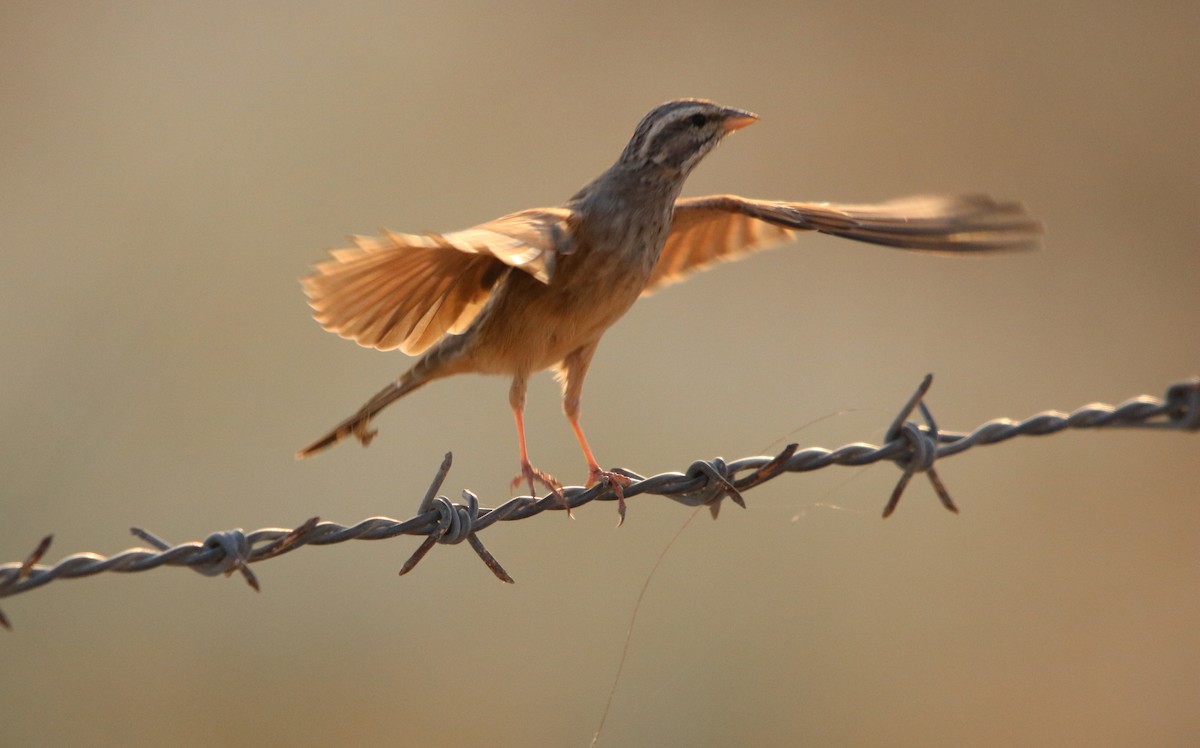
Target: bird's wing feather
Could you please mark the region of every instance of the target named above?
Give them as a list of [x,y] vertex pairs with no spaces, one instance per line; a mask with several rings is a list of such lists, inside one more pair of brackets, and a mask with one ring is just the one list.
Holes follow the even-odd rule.
[[906,249],[941,252],[1036,248],[1043,230],[1040,223],[1030,218],[1018,202],[998,202],[984,195],[938,196],[915,196],[872,205],[759,201],[726,194],[677,200],[670,233],[643,294],[647,294],[721,261],[736,260],[747,253],[784,243],[801,231],[813,230],[850,239]]
[[331,259],[314,265],[315,272],[301,280],[316,320],[326,329],[364,345],[381,350],[399,349],[409,354],[421,353],[447,332],[458,333],[466,329],[485,302],[498,279],[513,267],[547,283],[551,280],[556,254],[570,253],[570,212],[564,209],[538,209],[516,213],[472,228],[447,234],[410,235],[384,231],[380,237],[353,237],[354,247],[332,250]]

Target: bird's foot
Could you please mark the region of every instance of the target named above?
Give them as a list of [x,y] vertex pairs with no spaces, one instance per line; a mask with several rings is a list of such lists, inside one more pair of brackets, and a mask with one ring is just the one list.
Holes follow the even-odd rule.
[[618,473],[603,470],[597,466],[591,466],[588,483],[589,487],[598,483],[604,484],[616,495],[618,503],[618,519],[617,528],[623,524],[626,512],[626,506],[624,494],[624,488],[629,486],[633,483],[632,479]]
[[521,471],[512,481],[510,487],[514,491],[523,481],[527,481],[531,496],[536,497],[537,493],[535,486],[535,482],[543,485],[551,491],[561,502],[569,517],[573,518],[570,506],[562,490],[561,484],[551,475],[533,466],[527,461],[521,461]]

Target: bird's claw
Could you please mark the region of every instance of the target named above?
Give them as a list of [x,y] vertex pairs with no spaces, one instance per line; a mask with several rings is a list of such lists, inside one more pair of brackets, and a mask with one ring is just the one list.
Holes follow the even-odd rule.
[[543,485],[551,491],[561,502],[569,517],[573,518],[570,506],[562,490],[562,486],[553,476],[535,467],[530,463],[526,461],[521,463],[521,472],[511,481],[510,488],[514,491],[523,481],[527,481],[531,496],[536,497],[537,493],[535,486],[535,482]]
[[604,484],[616,495],[618,503],[618,519],[617,528],[623,524],[626,513],[626,506],[623,488],[632,485],[633,480],[619,473],[603,470],[594,465],[590,470],[588,486],[592,486],[598,483]]

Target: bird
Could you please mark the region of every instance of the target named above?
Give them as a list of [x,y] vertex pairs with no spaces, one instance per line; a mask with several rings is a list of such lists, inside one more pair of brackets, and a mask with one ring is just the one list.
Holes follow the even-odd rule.
[[758,121],[757,114],[702,99],[678,99],[661,104],[643,116],[615,163],[559,206],[525,209],[464,230],[447,233],[403,234],[385,230],[378,236],[352,236],[352,246],[336,249],[301,281],[316,321],[327,330],[370,348],[420,355],[411,367],[322,437],[300,450],[296,457],[307,458],[351,436],[367,446],[375,436],[371,420],[391,403],[438,379],[466,372],[511,376],[509,400],[517,431],[520,471],[511,486],[541,484],[562,497],[560,483],[530,462],[525,435],[524,411],[528,378],[535,372],[551,369],[562,386],[562,407],[588,466],[588,486],[600,482],[614,490],[623,521],[625,476],[601,468],[580,425],[582,386],[600,338],[638,299],[710,266],[793,240],[799,233],[811,231],[902,249],[954,253],[1036,247],[1043,229],[1018,202],[1001,202],[982,194],[915,196],[872,205],[756,200],[729,194],[680,198],[688,174],[726,137]]

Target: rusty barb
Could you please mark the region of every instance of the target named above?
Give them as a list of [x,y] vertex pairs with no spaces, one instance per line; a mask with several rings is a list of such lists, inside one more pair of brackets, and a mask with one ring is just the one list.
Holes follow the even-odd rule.
[[[663,496],[689,506],[707,506],[715,519],[725,497],[744,507],[744,492],[786,473],[806,472],[834,465],[861,466],[887,460],[894,462],[903,472],[883,510],[883,517],[891,516],[914,475],[925,473],[943,506],[952,512],[958,511],[935,467],[937,461],[979,445],[996,443],[1019,436],[1042,436],[1070,429],[1129,427],[1200,431],[1200,376],[1171,385],[1163,398],[1141,395],[1116,406],[1093,402],[1069,413],[1048,410],[1019,422],[995,418],[968,433],[940,432],[925,401],[933,377],[928,374],[894,419],[881,446],[855,442],[833,450],[816,447],[801,450],[791,443],[776,455],[750,457],[730,462],[717,458],[693,462],[684,472],[670,472],[648,477],[618,467],[615,471],[632,480],[623,490],[625,500],[643,494]],[[23,562],[0,564],[0,598],[39,587],[57,579],[89,576],[104,572],[138,572],[165,566],[185,566],[207,576],[239,574],[256,591],[260,586],[249,565],[310,545],[329,545],[350,540],[377,540],[412,534],[425,538],[400,569],[401,576],[412,570],[435,545],[467,542],[497,578],[510,584],[514,581],[479,538],[479,533],[497,522],[525,519],[546,511],[559,511],[597,501],[613,501],[619,498],[608,485],[563,487],[563,496],[517,496],[494,508],[481,507],[476,494],[463,490],[461,504],[438,494],[453,462],[448,452],[412,518],[401,520],[373,516],[350,527],[313,517],[294,529],[267,528],[248,533],[238,529],[210,534],[205,540],[172,545],[148,531],[134,527],[130,532],[155,548],[132,548],[108,557],[92,553],[75,553],[50,566],[40,564],[53,538],[45,536]],[[0,626],[11,628],[8,619],[0,612]],[[924,424],[917,423],[910,418],[918,409]]]

